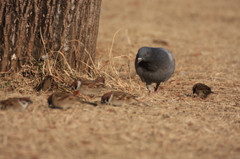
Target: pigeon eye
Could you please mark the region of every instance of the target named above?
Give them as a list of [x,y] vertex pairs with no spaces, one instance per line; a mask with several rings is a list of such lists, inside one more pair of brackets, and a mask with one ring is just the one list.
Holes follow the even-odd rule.
[[146,54],[143,55],[146,56],[150,53],[146,53]]

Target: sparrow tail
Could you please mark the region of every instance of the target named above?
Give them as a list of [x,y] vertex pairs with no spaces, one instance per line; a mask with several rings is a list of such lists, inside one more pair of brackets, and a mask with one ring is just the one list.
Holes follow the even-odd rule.
[[94,103],[86,101],[81,101],[81,103],[84,103],[95,106],[99,106],[98,105],[97,103]]

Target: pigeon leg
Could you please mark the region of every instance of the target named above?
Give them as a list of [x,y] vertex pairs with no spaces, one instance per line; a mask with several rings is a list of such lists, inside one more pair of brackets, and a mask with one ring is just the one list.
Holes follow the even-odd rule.
[[157,83],[155,88],[154,89],[155,92],[157,92],[158,88],[160,84],[161,83]]
[[146,86],[149,92],[149,95],[151,93],[151,89],[152,89],[151,83],[146,83]]

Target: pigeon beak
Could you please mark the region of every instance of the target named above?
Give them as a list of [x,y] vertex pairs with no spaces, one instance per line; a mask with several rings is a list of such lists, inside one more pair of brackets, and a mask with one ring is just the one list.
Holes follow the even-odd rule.
[[143,59],[144,58],[139,58],[137,60],[139,64]]

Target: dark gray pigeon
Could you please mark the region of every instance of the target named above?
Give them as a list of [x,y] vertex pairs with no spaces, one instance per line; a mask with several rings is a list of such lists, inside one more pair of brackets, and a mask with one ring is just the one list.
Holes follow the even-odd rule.
[[138,50],[135,61],[135,68],[137,73],[140,77],[142,81],[142,82],[146,82],[146,86],[149,91],[150,94],[151,90],[151,84],[156,82],[156,86],[154,90],[156,92],[161,82],[165,82],[166,81],[171,77],[174,72],[175,68],[175,62],[174,58],[172,54],[169,50],[163,48],[143,47]]

